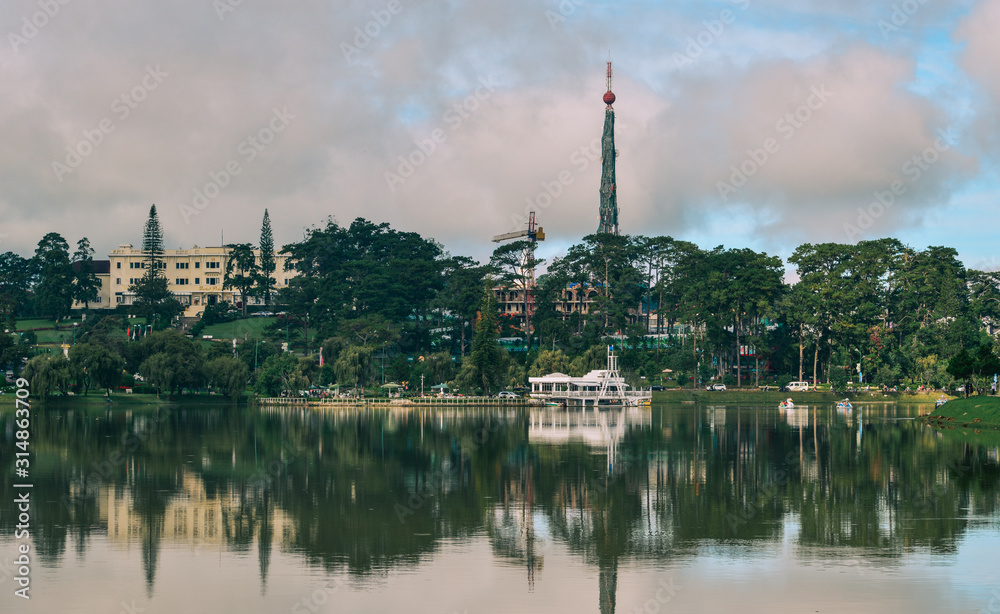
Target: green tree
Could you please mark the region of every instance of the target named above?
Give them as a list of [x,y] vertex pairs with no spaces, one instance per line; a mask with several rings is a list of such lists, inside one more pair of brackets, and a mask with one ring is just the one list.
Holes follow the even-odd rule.
[[543,376],[552,373],[561,373],[568,374],[572,368],[570,359],[560,350],[549,350],[543,349],[538,352],[538,356],[532,364],[528,372],[529,376],[534,377]]
[[154,203],[150,208],[147,220],[144,226],[143,234],[142,247],[147,273],[151,271],[158,273],[163,269],[163,241],[162,230],[159,221],[155,205]]
[[544,259],[535,258],[535,241],[524,239],[500,245],[493,252],[490,261],[490,271],[496,283],[502,288],[506,290],[513,288],[522,291],[523,331],[529,350],[531,346],[532,329],[531,322],[532,311],[531,294],[534,289],[534,272],[537,267],[544,263]]
[[572,281],[590,283],[597,293],[589,307],[588,320],[597,324],[602,334],[623,334],[631,319],[630,311],[635,310],[642,295],[641,274],[637,267],[638,249],[632,237],[606,234],[584,236],[583,243],[569,247],[565,260],[575,261],[574,267],[583,275]]
[[240,359],[231,357],[218,357],[206,362],[204,366],[205,378],[209,385],[213,386],[222,392],[226,397],[233,398],[241,396],[246,387],[249,370],[246,364]]
[[399,333],[390,321],[378,314],[371,314],[352,319],[343,321],[338,329],[345,345],[358,344],[375,349],[383,348],[399,339]]
[[[948,364],[947,372],[957,380],[968,383],[976,371],[977,365],[976,358],[971,355],[964,347],[956,355],[952,357]],[[968,398],[968,386],[965,386],[965,397]]]
[[342,227],[330,220],[325,228],[311,229],[303,242],[286,246],[284,250],[289,253],[289,263],[298,273],[282,291],[282,299],[298,321],[318,328],[323,336],[335,335],[342,320],[377,314],[394,323],[399,323],[414,315],[418,321],[425,319],[430,304],[443,284],[443,263],[441,246],[414,233],[396,231],[387,224],[377,224],[358,218],[348,227]]
[[234,289],[239,290],[243,317],[247,317],[247,306],[248,300],[259,281],[259,270],[252,245],[245,243],[227,245],[229,251],[226,266],[223,288],[228,289]]
[[341,351],[333,365],[333,369],[338,383],[344,386],[364,388],[372,382],[375,372],[374,349],[369,346],[350,345]]
[[420,373],[424,374],[427,383],[432,385],[436,384],[445,383],[452,380],[455,376],[456,370],[450,352],[445,351],[429,354],[421,365]]
[[93,270],[93,257],[94,251],[87,238],[83,237],[78,241],[76,250],[73,255],[72,260],[75,276],[74,283],[73,300],[84,304],[84,309],[89,309],[89,303],[97,300],[99,294],[100,282]]
[[470,327],[477,311],[484,279],[489,267],[479,265],[478,261],[465,257],[451,257],[445,261],[443,274],[444,278],[443,287],[432,304],[434,308],[447,312],[458,320],[459,353],[464,356],[469,351],[465,328]]
[[148,384],[157,388],[158,393],[165,391],[171,394],[179,392],[183,388],[194,388],[201,385],[203,372],[203,358],[200,347],[196,343],[172,329],[152,333],[146,336],[139,344],[139,350],[142,360],[138,370]]
[[125,356],[125,332],[122,320],[119,316],[106,316],[95,321],[89,319],[80,335],[80,341],[100,345],[112,353],[121,356]]
[[975,373],[980,379],[978,388],[985,389],[985,382],[991,380],[994,375],[1000,373],[1000,358],[996,354],[992,343],[988,343],[979,347],[977,351],[975,364]]
[[73,281],[75,276],[70,260],[68,244],[62,236],[53,232],[45,235],[39,242],[31,265],[37,275],[37,281],[34,290],[36,311],[57,321],[68,314],[72,304],[74,288]]
[[40,355],[29,360],[21,375],[30,382],[31,393],[39,397],[45,397],[57,392],[65,394],[71,382],[71,369],[70,364],[66,357],[61,353]]
[[967,276],[971,315],[986,326],[987,335],[993,336],[1000,328],[1000,272],[988,272],[969,270]]
[[471,354],[467,361],[469,366],[467,377],[472,385],[483,390],[488,395],[498,388],[507,366],[504,359],[506,352],[498,345],[498,316],[496,302],[492,289],[492,279],[483,288],[478,322],[476,323]]
[[292,353],[283,352],[268,357],[261,368],[254,386],[254,391],[258,396],[271,397],[278,397],[283,391],[291,397],[298,390],[308,387],[309,383],[299,370],[299,361]]
[[13,330],[17,316],[23,314],[26,309],[33,279],[32,262],[12,252],[6,252],[0,255],[0,316],[6,323],[5,327]]
[[84,387],[84,394],[88,393],[92,385],[101,387],[109,391],[115,387],[120,380],[125,364],[124,358],[120,355],[111,351],[105,346],[96,342],[82,342],[74,345],[69,351],[69,361],[73,372],[77,374],[79,383]]
[[162,231],[158,219],[155,205],[152,205],[144,227],[142,249],[145,269],[142,277],[128,288],[135,295],[132,311],[154,323],[154,328],[161,330],[168,327],[174,317],[183,311],[183,307],[172,295],[168,288],[168,281],[164,271]]
[[273,276],[276,268],[273,237],[268,210],[265,208],[259,241],[260,257],[257,272],[257,294],[264,298],[265,305],[269,304],[275,287],[275,280]]

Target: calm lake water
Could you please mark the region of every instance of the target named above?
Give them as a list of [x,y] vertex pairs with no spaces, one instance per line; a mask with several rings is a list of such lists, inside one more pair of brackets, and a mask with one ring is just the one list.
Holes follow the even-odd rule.
[[0,612],[170,613],[181,612],[459,612],[1000,612],[1000,435],[934,430],[911,420],[926,406],[862,404],[846,415],[827,404],[783,413],[772,407],[679,404],[607,411],[472,408],[395,410],[218,409],[186,404],[153,411],[82,412],[36,406],[31,431],[31,601],[16,597],[17,521],[13,415],[1,415]]

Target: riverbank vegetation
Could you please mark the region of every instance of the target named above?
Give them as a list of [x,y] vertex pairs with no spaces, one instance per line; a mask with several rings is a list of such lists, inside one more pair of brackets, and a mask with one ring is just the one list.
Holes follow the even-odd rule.
[[[267,264],[271,251],[254,260],[252,244],[235,244],[222,284],[243,299],[267,296],[259,318],[246,302],[207,305],[199,322],[181,322],[176,298],[163,293],[162,242],[154,208],[142,232],[150,263],[135,286],[137,304],[101,311],[82,309],[90,317],[68,324],[71,303],[93,301],[92,252],[84,237],[72,255],[66,241],[56,233],[46,234],[32,257],[0,254],[0,314],[9,333],[0,337],[0,363],[31,378],[34,395],[146,388],[166,394],[209,389],[229,396],[295,394],[319,388],[376,392],[437,391],[484,393],[525,386],[528,377],[558,371],[577,376],[604,366],[607,346],[615,346],[621,369],[632,385],[695,388],[712,381],[738,387],[776,386],[806,379],[840,392],[859,379],[875,390],[931,388],[954,391],[957,382],[984,391],[1000,367],[993,336],[1000,324],[1000,273],[967,270],[950,247],[911,248],[894,239],[798,246],[788,261],[750,249],[705,248],[669,237],[590,235],[547,264],[535,257],[528,241],[503,244],[486,264],[448,253],[432,239],[359,218],[345,227],[332,220],[308,230],[303,240],[282,247],[297,275],[277,290]],[[785,283],[787,265],[799,281]],[[267,247],[269,222],[260,242]],[[527,282],[531,293],[517,292]]]
[[950,401],[934,409],[929,415],[922,417],[923,421],[939,426],[960,426],[976,428],[981,428],[986,426],[1000,428],[1000,398],[984,396],[976,396]]

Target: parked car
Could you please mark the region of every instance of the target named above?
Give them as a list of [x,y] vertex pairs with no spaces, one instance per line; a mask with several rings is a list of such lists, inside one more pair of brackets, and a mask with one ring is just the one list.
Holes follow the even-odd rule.
[[497,394],[497,398],[519,398],[518,395],[510,391],[502,391]]
[[654,385],[652,386],[651,387],[651,391],[662,391],[664,390],[664,386],[660,385]]
[[711,384],[706,387],[706,390],[711,391],[726,391],[726,387],[725,384],[719,383],[714,383],[716,384]]
[[807,381],[800,381],[796,382],[790,382],[787,387],[789,391],[796,392],[809,391],[811,384]]

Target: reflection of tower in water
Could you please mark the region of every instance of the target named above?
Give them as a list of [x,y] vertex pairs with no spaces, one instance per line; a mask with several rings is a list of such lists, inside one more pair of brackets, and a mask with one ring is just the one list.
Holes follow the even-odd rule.
[[595,557],[598,565],[599,612],[609,614],[616,612],[618,559],[628,550],[632,536],[628,528],[631,524],[620,517],[620,511],[628,509],[618,497],[627,496],[621,489],[625,465],[619,462],[619,448],[629,429],[642,428],[650,424],[651,418],[647,410],[637,407],[621,407],[610,410],[584,406],[564,409],[546,408],[533,408],[530,412],[528,426],[528,440],[532,445],[549,444],[564,446],[572,442],[581,442],[593,451],[603,450],[607,458],[603,475],[595,475],[579,483],[570,484],[563,500],[566,507],[563,511],[571,525],[565,529],[569,535],[576,535],[588,553]]

